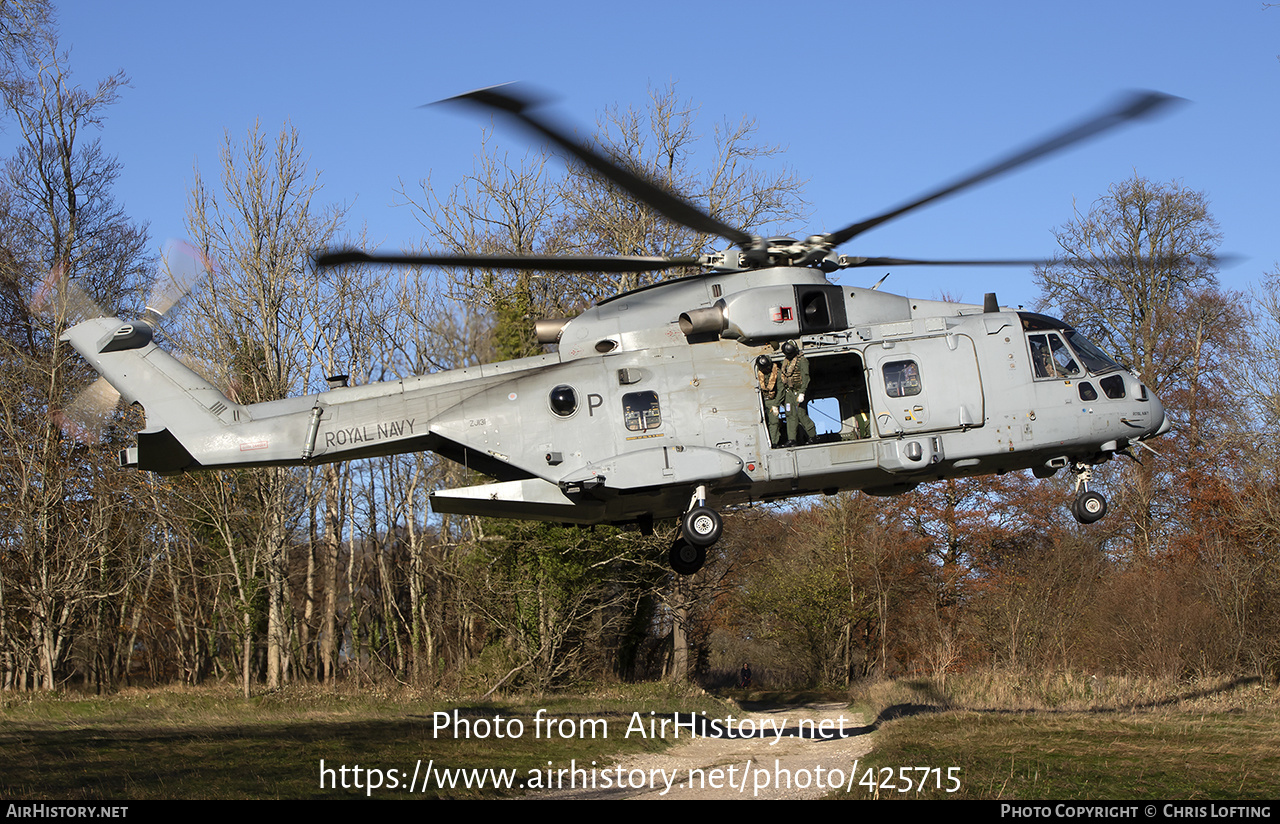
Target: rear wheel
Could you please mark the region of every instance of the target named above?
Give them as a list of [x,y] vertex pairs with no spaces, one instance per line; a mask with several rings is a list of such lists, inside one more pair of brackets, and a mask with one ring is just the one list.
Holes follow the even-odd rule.
[[691,544],[682,537],[678,537],[671,546],[669,553],[669,563],[674,571],[682,575],[693,575],[702,568],[705,562],[706,554],[706,547]]

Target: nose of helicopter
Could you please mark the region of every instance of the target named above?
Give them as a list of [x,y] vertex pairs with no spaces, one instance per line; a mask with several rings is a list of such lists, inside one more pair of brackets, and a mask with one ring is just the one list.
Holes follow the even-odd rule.
[[1170,431],[1172,424],[1161,401],[1152,393],[1148,392],[1151,416],[1150,417],[1150,426],[1140,439],[1144,440],[1162,435]]

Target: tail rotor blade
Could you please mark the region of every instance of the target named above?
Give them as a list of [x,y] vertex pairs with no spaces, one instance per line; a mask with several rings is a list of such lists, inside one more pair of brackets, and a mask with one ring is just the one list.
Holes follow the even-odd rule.
[[84,390],[63,410],[55,415],[55,419],[64,434],[82,442],[96,441],[101,437],[120,399],[120,393],[104,378],[100,377]]
[[149,316],[156,320],[162,317],[185,298],[206,275],[214,271],[214,264],[204,253],[186,241],[170,239],[166,245],[146,308]]
[[106,316],[106,314],[78,283],[65,276],[65,268],[60,264],[53,267],[45,277],[33,296],[30,306],[33,313],[45,317],[64,317],[68,322],[79,321]]

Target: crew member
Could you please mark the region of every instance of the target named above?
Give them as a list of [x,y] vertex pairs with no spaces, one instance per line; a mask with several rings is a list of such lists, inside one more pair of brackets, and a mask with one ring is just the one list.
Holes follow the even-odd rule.
[[778,364],[767,355],[761,353],[755,361],[756,378],[763,400],[766,421],[771,447],[778,445],[780,438],[780,432],[778,410],[781,400],[778,387],[779,369]]
[[785,358],[780,369],[781,399],[781,408],[787,414],[787,439],[781,446],[795,446],[797,442],[797,429],[802,426],[809,442],[816,440],[816,427],[807,414],[806,405],[806,394],[810,381],[809,366],[797,340],[787,340],[781,348]]

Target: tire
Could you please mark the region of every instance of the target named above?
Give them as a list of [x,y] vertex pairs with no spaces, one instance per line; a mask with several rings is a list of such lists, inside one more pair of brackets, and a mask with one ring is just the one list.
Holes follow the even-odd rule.
[[669,552],[669,564],[675,572],[682,575],[693,575],[703,567],[706,557],[706,547],[691,544],[682,538],[677,538],[672,545]]
[[1105,497],[1096,491],[1088,491],[1079,496],[1072,505],[1073,513],[1078,521],[1083,524],[1091,524],[1099,520],[1107,514],[1107,503]]
[[689,510],[682,519],[682,533],[685,540],[696,546],[707,547],[715,543],[721,537],[723,526],[722,518],[718,513],[707,507],[700,506]]

